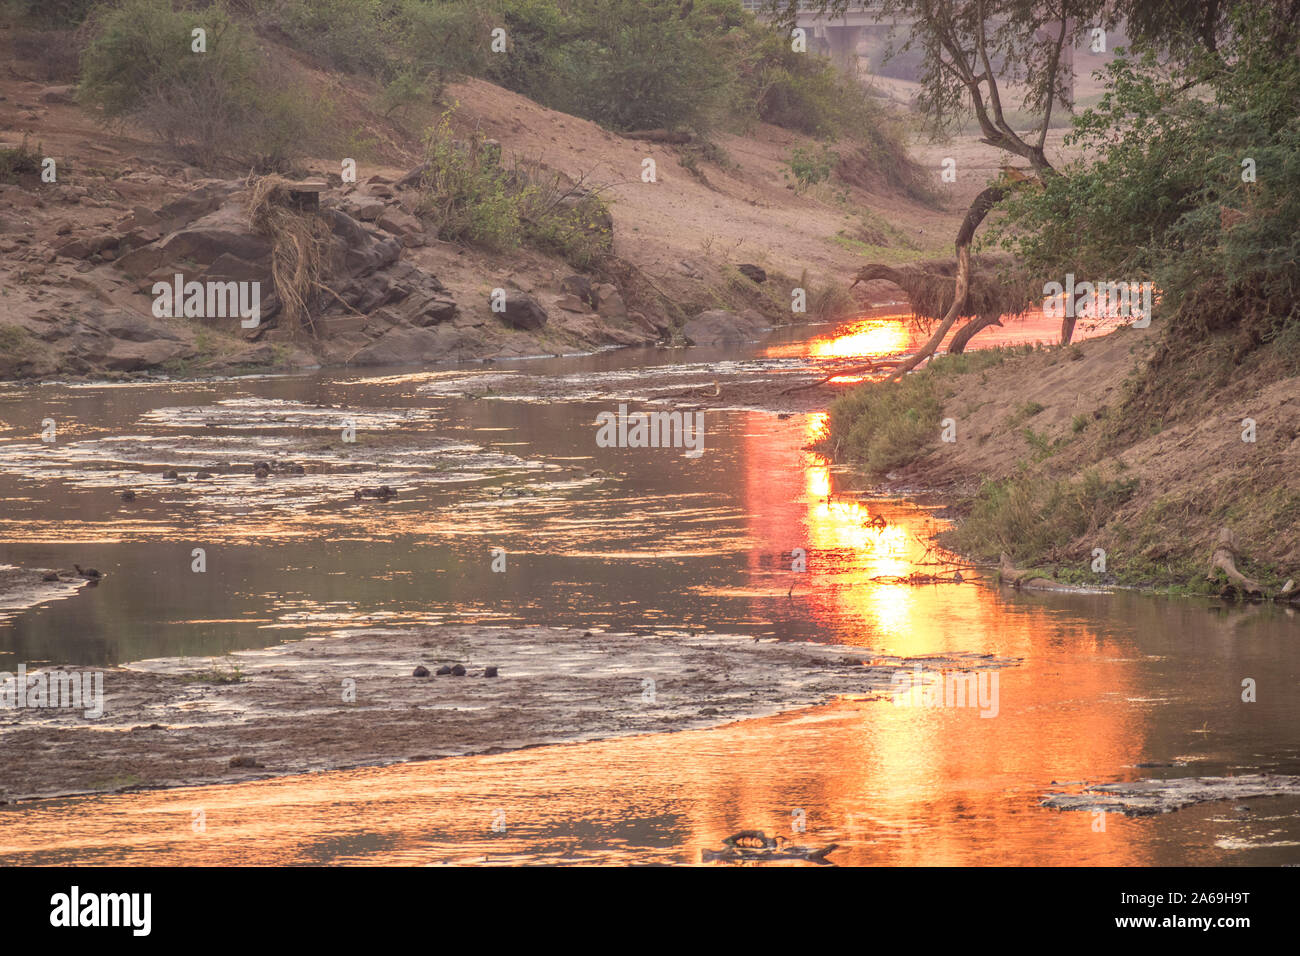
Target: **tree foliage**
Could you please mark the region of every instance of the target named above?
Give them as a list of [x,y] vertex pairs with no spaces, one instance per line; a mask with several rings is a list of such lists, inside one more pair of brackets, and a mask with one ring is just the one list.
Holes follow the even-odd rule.
[[1154,280],[1161,295],[1160,314],[1171,319],[1176,332],[1190,338],[1237,325],[1258,342],[1300,329],[1300,230],[1300,52],[1295,33],[1266,6],[1234,2],[1225,13],[1225,28],[1212,44],[1200,43],[1175,60],[1159,60],[1152,51],[1118,56],[1107,68],[1107,91],[1098,105],[1079,115],[1066,142],[1085,147],[1086,157],[1037,191],[1022,192],[1009,201],[1000,240],[1043,273]]

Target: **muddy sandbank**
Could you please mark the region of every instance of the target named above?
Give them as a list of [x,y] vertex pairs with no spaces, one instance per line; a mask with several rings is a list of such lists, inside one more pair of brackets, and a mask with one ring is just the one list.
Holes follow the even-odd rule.
[[[870,698],[888,693],[893,674],[918,662],[876,655],[870,649],[807,643],[756,641],[752,637],[668,632],[646,635],[545,628],[494,628],[461,625],[403,630],[352,630],[214,658],[153,660],[103,671],[103,715],[93,720],[74,708],[0,710],[0,800],[236,781],[288,774],[519,749],[533,746],[714,726],[851,696]],[[920,659],[925,668],[1002,666],[1009,663],[984,654]],[[463,665],[466,676],[436,675],[440,666]],[[498,667],[498,677],[483,676],[488,667]],[[412,676],[419,665],[431,676]]]

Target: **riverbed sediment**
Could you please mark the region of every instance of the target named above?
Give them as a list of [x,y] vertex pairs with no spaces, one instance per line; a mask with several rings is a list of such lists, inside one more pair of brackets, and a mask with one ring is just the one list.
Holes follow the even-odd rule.
[[[351,630],[213,658],[166,658],[103,670],[103,716],[91,719],[78,708],[30,708],[0,711],[0,796],[3,800],[239,781],[281,775],[522,749],[534,746],[715,726],[847,697],[874,699],[899,688],[895,673],[958,667],[972,670],[1014,663],[978,653],[904,659],[864,649],[824,644],[762,641],[743,635],[706,635],[667,631],[651,635],[542,628],[449,627]],[[436,673],[442,668],[463,668],[464,675]]]

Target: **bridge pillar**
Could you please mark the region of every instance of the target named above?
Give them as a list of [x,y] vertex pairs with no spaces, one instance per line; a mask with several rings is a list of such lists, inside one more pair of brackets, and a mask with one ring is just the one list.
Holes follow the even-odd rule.
[[830,57],[837,67],[851,76],[857,76],[857,47],[864,34],[864,28],[860,26],[828,25],[825,28],[830,50]]

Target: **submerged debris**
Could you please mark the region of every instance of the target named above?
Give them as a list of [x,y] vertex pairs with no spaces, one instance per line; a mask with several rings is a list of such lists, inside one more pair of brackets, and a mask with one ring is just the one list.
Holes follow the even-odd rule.
[[744,830],[722,840],[727,849],[719,851],[703,850],[702,855],[703,862],[757,862],[792,859],[803,860],[821,865],[835,865],[825,857],[839,846],[833,843],[822,847],[808,847],[788,844],[783,836],[769,837],[762,830]]
[[1039,805],[1059,810],[1106,811],[1121,813],[1131,816],[1144,816],[1172,812],[1195,804],[1213,801],[1287,795],[1300,795],[1300,776],[1260,774],[1228,777],[1190,777],[1161,780],[1144,780],[1087,786],[1079,793],[1050,793]]

